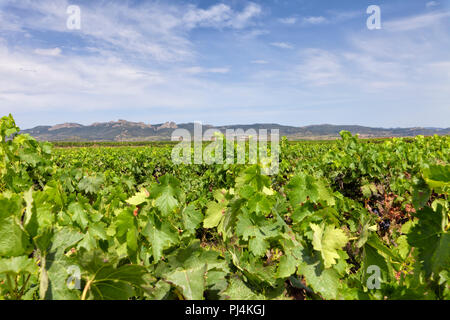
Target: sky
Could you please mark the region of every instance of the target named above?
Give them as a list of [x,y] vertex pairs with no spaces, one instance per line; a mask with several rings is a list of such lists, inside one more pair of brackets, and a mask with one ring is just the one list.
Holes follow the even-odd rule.
[[[301,126],[315,124],[354,124],[377,127],[450,127],[450,0],[370,0],[238,0],[209,1],[203,0],[130,1],[56,0],[0,0],[0,116],[12,114],[22,129],[68,122],[87,124],[123,119],[154,124],[170,121],[181,123],[197,121],[214,125],[268,123]],[[379,5],[381,29],[368,29],[367,22],[371,15],[366,11],[370,5]],[[71,5],[80,8],[78,29],[76,12]]]

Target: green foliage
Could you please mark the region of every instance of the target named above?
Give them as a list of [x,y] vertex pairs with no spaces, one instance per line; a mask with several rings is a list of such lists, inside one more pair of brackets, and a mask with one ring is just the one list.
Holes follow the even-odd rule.
[[335,261],[341,257],[338,253],[340,249],[346,245],[348,239],[344,232],[340,229],[338,229],[331,225],[326,226],[322,224],[322,225],[311,224],[310,226],[314,233],[312,242],[314,249],[321,252],[321,255],[324,261],[325,268],[328,268],[337,263]]
[[[449,183],[450,138],[446,137],[418,137],[409,140],[397,139],[367,143],[344,131],[341,140],[324,144],[289,144],[284,138],[281,142],[280,172],[270,177],[261,174],[261,164],[247,165],[226,164],[200,165],[173,164],[170,159],[172,145],[164,144],[147,147],[52,149],[51,144],[38,142],[29,136],[20,134],[11,115],[0,120],[0,299],[292,299],[299,292],[306,299],[449,299],[450,248],[448,187]],[[368,285],[373,276],[370,270],[375,265],[379,270],[380,289],[373,289]]]

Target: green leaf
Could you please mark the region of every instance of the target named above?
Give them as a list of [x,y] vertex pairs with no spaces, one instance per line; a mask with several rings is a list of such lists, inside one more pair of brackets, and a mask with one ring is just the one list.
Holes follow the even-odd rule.
[[132,252],[136,252],[138,248],[138,243],[137,241],[138,237],[137,222],[134,216],[129,209],[125,209],[118,215],[115,223],[116,227],[116,236],[120,243],[127,242],[127,248]]
[[151,198],[155,199],[155,204],[164,216],[168,215],[180,204],[177,198],[181,195],[181,190],[179,187],[179,181],[171,176],[167,175],[160,178],[160,184],[154,187],[151,191]]
[[398,255],[385,245],[379,237],[374,234],[371,234],[366,243],[375,249],[380,253],[381,253],[386,256],[391,258],[396,261],[401,261],[401,259]]
[[379,254],[377,250],[368,244],[365,244],[364,249],[363,257],[362,272],[362,282],[366,287],[368,278],[373,275],[367,273],[369,266],[376,266],[379,268],[381,275],[380,283],[386,283],[390,281],[391,277],[388,265],[384,257],[380,254]]
[[442,270],[450,270],[450,234],[446,233],[442,233],[439,237],[436,244],[435,249],[431,257],[431,271],[437,274]]
[[213,201],[208,204],[205,218],[203,222],[203,227],[208,229],[211,228],[217,227],[220,223],[226,212],[227,208],[227,203],[218,203]]
[[104,182],[104,178],[101,176],[90,176],[82,178],[78,184],[78,188],[82,191],[83,191],[87,194],[95,194],[100,190],[101,186]]
[[307,286],[311,287],[316,293],[320,293],[324,299],[336,299],[338,295],[340,288],[340,282],[338,273],[333,269],[324,269],[321,263],[320,259],[311,254],[305,252],[302,258],[302,262],[299,264],[297,274],[299,275],[303,275],[305,278]]
[[283,255],[280,259],[280,260],[277,271],[277,277],[280,278],[287,278],[289,277],[296,272],[296,270],[298,262],[292,255]]
[[105,227],[104,223],[100,222],[96,223],[93,223],[89,225],[89,230],[94,237],[101,240],[106,240],[107,238],[106,230]]
[[81,265],[87,273],[90,297],[96,300],[127,300],[136,294],[135,289],[140,288],[145,284],[144,275],[147,273],[145,267],[138,265],[133,265],[129,264],[120,266],[116,266],[113,260],[108,258],[102,251],[97,249],[92,251],[84,251],[80,257]]
[[242,172],[236,179],[236,189],[239,189],[245,186],[250,186],[254,188],[258,191],[262,191],[265,187],[270,188],[270,178],[267,176],[261,174],[260,166],[256,165],[252,165],[244,170]]
[[260,256],[258,257],[264,256],[269,247],[269,243],[261,237],[254,237],[249,240],[249,251],[255,255],[256,256]]
[[23,230],[19,223],[19,218],[18,216],[21,210],[20,198],[16,196],[8,199],[0,195],[0,256],[12,257],[13,256],[20,256],[26,253],[30,242],[29,238]]
[[348,241],[348,238],[345,234],[343,230],[335,228],[333,225],[317,225],[311,223],[310,226],[313,231],[313,240],[312,242],[314,249],[320,252],[324,261],[325,268],[330,268],[334,264],[336,264],[336,259],[340,259],[339,258],[338,250],[345,246]]
[[68,211],[71,216],[72,216],[72,220],[78,224],[83,231],[87,226],[89,222],[88,216],[85,209],[83,207],[81,203],[77,202],[73,202],[69,204]]
[[117,268],[111,265],[104,266],[96,272],[95,277],[90,289],[92,295],[95,300],[126,300],[135,295],[135,289],[141,287],[145,284],[144,275],[146,274],[146,270],[143,266],[135,265],[125,265]]
[[423,173],[425,180],[430,187],[434,188],[439,190],[444,187],[450,187],[450,165],[431,165],[429,168],[425,169]]
[[5,274],[9,274],[15,276],[22,274],[37,274],[39,269],[37,265],[35,260],[26,256],[20,256],[18,257],[14,257],[6,259],[0,259],[0,274],[4,273]]
[[365,198],[370,198],[372,195],[377,193],[377,189],[374,183],[368,183],[370,184],[366,184],[362,186],[361,185],[361,190]]
[[290,181],[287,187],[289,199],[293,207],[296,207],[302,203],[306,202],[307,198],[308,199],[315,202],[318,198],[319,194],[319,191],[314,178],[308,175],[302,174],[293,177]]
[[147,238],[152,248],[153,257],[156,263],[161,259],[164,250],[169,248],[174,245],[178,244],[179,242],[177,231],[172,228],[169,224],[163,223],[156,218],[151,218],[148,223],[143,233]]
[[230,283],[228,288],[220,295],[227,300],[266,300],[264,296],[256,292],[252,289],[247,286],[239,277],[235,276],[230,278]]
[[206,283],[205,278],[207,268],[205,264],[193,268],[187,269],[178,269],[167,275],[166,280],[181,289],[183,296],[188,300],[204,300],[203,295],[205,288]]
[[30,188],[28,191],[24,192],[24,199],[26,203],[26,207],[24,219],[24,223],[25,229],[29,232],[31,236],[35,236],[37,232],[38,226],[37,220],[35,215],[33,211],[33,188]]
[[19,152],[19,157],[21,161],[34,167],[39,163],[41,159],[37,153],[33,150],[27,149],[21,149]]
[[145,189],[142,189],[141,191],[137,193],[132,197],[126,200],[126,201],[128,204],[137,206],[147,201],[149,196],[149,192]]
[[234,231],[236,224],[237,217],[242,206],[246,201],[245,199],[240,198],[230,201],[229,211],[227,210],[223,219],[220,223],[218,227],[218,232],[221,233],[224,241],[234,236]]
[[412,201],[413,205],[416,209],[419,209],[424,207],[428,201],[431,195],[431,191],[429,187],[422,178],[418,183],[414,185],[413,192],[413,197]]
[[334,206],[336,202],[335,198],[331,189],[325,185],[325,183],[321,180],[316,181],[316,183],[318,191],[318,200],[320,201],[324,201],[330,206]]
[[149,289],[149,294],[153,300],[162,300],[166,298],[169,293],[171,288],[170,284],[162,280],[159,280],[153,288]]
[[127,248],[132,252],[136,252],[138,249],[138,232],[136,227],[133,227],[132,229],[131,227],[127,233],[126,241],[127,239]]
[[203,220],[203,216],[201,212],[195,209],[195,206],[192,204],[190,204],[186,207],[185,207],[182,213],[182,219],[185,232],[186,231],[190,233],[194,233],[196,229],[200,226],[201,221]]
[[419,218],[418,223],[411,227],[407,236],[408,243],[412,246],[419,248],[419,257],[423,267],[427,274],[429,275],[434,272],[435,274],[450,267],[450,251],[448,250],[449,240],[448,232],[444,232],[442,228],[442,221],[446,214],[444,209],[440,206],[437,212],[432,210],[430,207],[426,207],[415,214]]
[[84,248],[89,251],[92,250],[94,250],[97,246],[97,240],[91,230],[88,230],[84,235],[83,240],[79,242],[79,243],[77,246],[79,249]]
[[247,240],[251,237],[259,236],[260,235],[259,228],[251,219],[249,215],[248,215],[243,214],[238,217],[238,221],[236,225],[236,234],[240,236],[243,240]]
[[75,300],[80,298],[80,291],[75,288],[71,290],[67,283],[70,276],[75,278],[77,277],[76,273],[78,266],[76,262],[66,256],[65,253],[66,249],[73,247],[83,238],[83,234],[80,233],[68,228],[62,228],[56,232],[51,245],[45,258],[45,265],[41,266],[44,270],[40,272],[45,272],[48,283],[44,292],[40,292],[41,296],[48,300]]
[[27,252],[27,249],[30,242],[28,238],[16,221],[12,217],[4,219],[0,219],[0,256],[9,256],[7,257],[15,256],[19,256]]
[[376,224],[372,226],[371,225],[371,221],[366,221],[362,227],[362,228],[359,239],[358,240],[356,244],[357,247],[360,248],[364,246],[364,245],[367,241],[371,233],[376,231],[377,226]]
[[399,237],[398,236],[397,241],[398,246],[397,249],[398,253],[402,259],[407,259],[408,255],[410,252],[411,248],[407,241],[407,236],[403,235]]

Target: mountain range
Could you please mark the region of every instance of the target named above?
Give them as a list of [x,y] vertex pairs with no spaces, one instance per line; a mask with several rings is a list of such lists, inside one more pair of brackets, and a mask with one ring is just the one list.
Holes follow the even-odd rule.
[[[83,125],[76,123],[67,123],[50,126],[38,126],[31,129],[23,130],[20,132],[29,134],[39,140],[52,141],[166,141],[171,140],[172,132],[176,129],[187,129],[193,135],[194,123],[177,124],[173,122],[152,125],[141,122],[132,122],[123,120],[100,123],[94,123],[90,125]],[[253,124],[251,125],[233,125],[221,126],[203,125],[203,132],[212,128],[219,130],[224,133],[228,129],[241,129],[245,130],[252,129],[267,129],[269,133],[271,129],[279,129],[280,135],[285,136],[291,140],[298,140],[333,139],[339,136],[339,131],[346,130],[355,134],[359,133],[361,138],[408,137],[420,135],[428,136],[436,134],[439,135],[450,135],[450,128],[426,128],[422,127],[408,128],[376,128],[353,125],[333,125],[327,124],[298,127],[275,124]]]

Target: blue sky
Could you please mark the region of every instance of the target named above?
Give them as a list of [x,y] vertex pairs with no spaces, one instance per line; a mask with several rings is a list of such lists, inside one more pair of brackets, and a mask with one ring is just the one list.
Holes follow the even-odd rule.
[[[150,123],[199,121],[217,125],[228,124],[275,123],[299,126],[314,124],[356,124],[381,127],[431,126],[450,127],[450,1],[395,0],[349,1],[302,0],[144,1],[0,0],[0,115],[12,113],[21,128],[69,122],[88,124],[120,119]],[[365,11],[370,4],[381,7],[381,30],[369,30],[365,24],[369,16]],[[81,10],[81,30],[71,30],[66,27],[68,5],[78,5]]]

